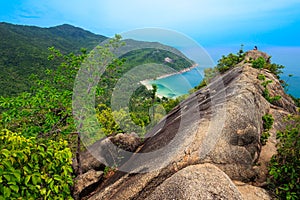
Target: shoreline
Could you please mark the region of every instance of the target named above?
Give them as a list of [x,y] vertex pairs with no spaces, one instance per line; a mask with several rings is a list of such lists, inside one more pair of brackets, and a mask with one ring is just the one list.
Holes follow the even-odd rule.
[[192,67],[185,68],[177,72],[172,73],[168,74],[162,75],[154,79],[146,79],[139,82],[144,85],[147,89],[148,90],[152,90],[153,88],[152,89],[152,84],[147,83],[150,81],[151,81],[165,78],[171,76],[178,74],[179,74],[190,71],[191,70],[197,67],[198,65],[197,63],[191,66]]

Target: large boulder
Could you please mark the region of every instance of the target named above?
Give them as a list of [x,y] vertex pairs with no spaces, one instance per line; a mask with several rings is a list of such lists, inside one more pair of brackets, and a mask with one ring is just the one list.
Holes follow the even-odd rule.
[[213,200],[215,199],[242,200],[242,196],[237,188],[226,174],[212,164],[200,164],[186,167],[173,175],[167,179],[152,192],[145,200],[181,200],[185,199],[194,200]]
[[[116,149],[121,149],[127,152],[133,152],[141,145],[142,141],[135,133],[128,134],[124,133],[121,133],[116,135],[105,138],[96,142],[84,151],[80,153],[81,167],[83,173],[93,169],[97,171],[104,170],[107,164],[107,163],[103,161],[111,161],[108,163],[112,166],[118,164],[112,162],[118,162],[114,158],[118,157],[122,157],[122,155],[118,155]],[[73,163],[73,167],[75,174],[79,174],[77,161],[74,157]]]

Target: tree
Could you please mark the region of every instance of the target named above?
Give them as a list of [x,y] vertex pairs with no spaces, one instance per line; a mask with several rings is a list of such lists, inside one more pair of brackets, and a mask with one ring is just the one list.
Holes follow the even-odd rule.
[[154,121],[155,110],[155,106],[154,105],[156,98],[157,89],[157,85],[156,84],[152,84],[152,118]]
[[[27,138],[35,137],[38,140],[47,138],[49,139],[58,140],[62,138],[70,141],[72,152],[76,151],[77,159],[79,159],[79,153],[81,148],[80,141],[80,134],[77,130],[73,115],[72,104],[73,88],[75,77],[82,63],[87,56],[86,51],[82,49],[82,54],[78,55],[71,54],[67,55],[63,55],[57,50],[53,48],[49,48],[52,54],[49,57],[50,60],[57,59],[63,61],[56,70],[46,70],[45,73],[46,79],[41,80],[37,75],[32,75],[31,78],[35,83],[30,92],[25,92],[15,97],[0,97],[0,109],[2,112],[0,118],[0,129],[8,129],[14,132],[19,132]],[[112,39],[105,47],[97,48],[99,54],[103,55],[103,59],[99,58],[99,62],[105,62],[113,57],[111,50],[113,48],[117,48],[121,38],[120,36],[116,36],[116,38]],[[77,146],[74,144],[77,139]]]

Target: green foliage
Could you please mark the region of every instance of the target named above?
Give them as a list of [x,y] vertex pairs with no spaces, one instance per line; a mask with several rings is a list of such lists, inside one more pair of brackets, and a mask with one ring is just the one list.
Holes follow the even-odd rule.
[[[134,67],[145,64],[152,63],[156,63],[160,64],[163,63],[165,58],[168,57],[172,59],[172,62],[165,62],[164,64],[171,68],[179,71],[192,65],[192,63],[186,60],[171,52],[163,50],[152,48],[143,49],[135,50],[128,53],[122,56],[118,59],[118,63],[113,63],[113,69],[109,68],[103,74],[99,82],[99,87],[103,89],[103,95],[99,96],[96,100],[97,100],[97,104],[103,103],[110,107],[112,93],[115,86],[120,78]],[[138,91],[133,94],[135,96],[141,96],[145,94],[148,95],[145,87],[138,88]],[[137,79],[134,76],[133,79]],[[121,93],[117,95],[122,95]],[[131,105],[128,106],[131,107]]]
[[269,131],[272,127],[274,120],[273,116],[270,114],[265,114],[262,118],[263,122],[263,126],[264,130],[260,138],[260,141],[262,145],[265,145],[270,135]]
[[263,57],[260,57],[255,60],[252,60],[252,67],[258,69],[266,69],[268,70],[275,75],[276,75],[277,78],[279,78],[279,76],[282,72],[282,70],[284,67],[283,65],[279,65],[274,63],[270,63],[270,62],[265,60]]
[[290,119],[293,125],[287,127],[285,131],[277,133],[277,139],[279,139],[279,143],[277,145],[277,154],[272,157],[269,167],[269,176],[268,185],[270,190],[276,198],[281,199],[285,199],[294,200],[299,199],[300,195],[300,116],[295,116]]
[[244,60],[245,56],[245,54],[243,50],[243,45],[241,45],[241,48],[237,54],[235,54],[231,53],[226,56],[224,54],[221,59],[219,59],[216,67],[212,68],[206,68],[204,71],[204,77],[202,81],[196,86],[191,90],[190,89],[189,93],[192,93],[204,87],[215,77],[220,73],[224,73],[229,70],[233,68],[239,63]]
[[261,84],[264,88],[262,95],[268,102],[272,104],[277,101],[281,99],[281,96],[279,95],[277,95],[273,97],[270,96],[270,93],[267,87],[268,85],[268,84],[272,83],[272,80],[266,80],[265,76],[261,76],[261,73],[258,77],[258,79],[262,78],[260,79],[264,80]]
[[48,47],[53,46],[61,51],[65,54],[72,52],[79,55],[81,47],[90,50],[103,41],[106,37],[94,34],[79,28],[68,25],[57,26],[50,28],[42,28],[30,26],[13,25],[6,23],[0,23],[0,56],[0,96],[8,96],[17,95],[22,92],[29,91],[32,83],[29,79],[31,74],[35,74],[39,76],[39,78],[44,78],[44,71],[47,69],[55,70],[60,61],[55,62],[47,60],[48,54]]
[[265,75],[261,74],[259,74],[257,78],[259,79],[257,80],[263,80],[263,82],[266,78]]
[[[27,199],[66,199],[70,198],[70,187],[72,184],[72,178],[70,174],[72,173],[71,162],[72,155],[70,147],[75,143],[73,134],[76,130],[72,110],[72,103],[73,85],[75,77],[80,66],[86,56],[86,52],[84,49],[81,55],[70,54],[65,56],[56,49],[51,48],[52,55],[48,59],[59,59],[63,63],[55,70],[46,69],[45,73],[46,79],[39,79],[37,75],[31,77],[35,83],[30,92],[25,92],[13,97],[0,97],[0,108],[2,112],[0,116],[0,130],[4,128],[19,132],[19,134],[15,134],[5,130],[0,134],[0,182],[0,199],[23,197]],[[100,53],[111,58],[110,48],[116,46],[119,40],[117,36],[111,43],[101,49]],[[67,138],[70,142],[70,146],[63,140],[60,138]],[[12,178],[14,173],[18,173],[15,178]]]
[[72,154],[66,141],[62,140],[57,141],[49,140],[37,140],[34,138],[26,138],[19,134],[11,132],[7,130],[2,130],[0,133],[0,199],[72,199],[70,189],[73,183],[71,174],[72,174],[71,160]]
[[[142,64],[153,63],[163,63],[168,66],[178,71],[192,66],[193,63],[186,58],[182,58],[182,57],[169,51],[160,49],[150,48],[142,48],[141,46],[141,49],[131,51],[121,57],[122,60],[122,58],[126,60],[123,66],[124,70],[126,71],[133,66],[137,66]],[[173,61],[169,62],[165,62],[164,59],[168,57]],[[167,48],[166,46],[163,48]]]
[[164,101],[163,106],[166,111],[166,113],[169,113],[173,108],[177,106],[180,102],[179,98],[175,98],[177,99],[168,99]]
[[241,49],[239,50],[237,54],[235,54],[231,53],[226,56],[223,55],[221,59],[219,59],[216,67],[215,68],[219,73],[223,73],[234,67],[239,63],[244,60],[245,56],[245,54],[243,50],[243,45],[241,45]]
[[55,134],[67,134],[73,132],[75,129],[72,116],[72,94],[74,79],[76,75],[77,71],[86,55],[85,53],[77,56],[71,54],[64,56],[57,50],[51,47],[52,54],[52,58],[56,57],[63,60],[60,66],[55,70],[46,70],[45,73],[48,79],[42,80],[35,76],[31,76],[35,84],[32,88],[30,92],[25,92],[13,97],[0,97],[0,110],[2,110],[0,121],[0,127],[8,129],[15,132],[20,132],[25,136],[29,137],[44,136]]
[[270,130],[272,127],[274,120],[273,116],[271,114],[267,114],[262,117],[263,122],[263,126],[264,130]]
[[260,139],[261,145],[265,145],[267,141],[270,136],[270,135],[269,131],[264,131],[261,136]]
[[280,78],[279,75],[282,74],[282,70],[284,67],[285,66],[273,63],[267,63],[265,67],[263,68],[267,69],[272,73],[278,77],[276,78]]
[[265,67],[266,63],[265,59],[262,57],[260,57],[258,58],[252,62],[252,67],[258,69],[263,69]]
[[244,59],[245,54],[243,53],[237,55],[232,53],[228,54],[230,55],[224,56],[224,54],[220,60],[219,60],[217,65],[216,68],[220,73],[223,73],[227,71],[235,66],[239,63]]
[[97,116],[97,118],[100,124],[102,130],[105,135],[108,136],[112,134],[122,133],[126,133],[135,132],[141,135],[145,134],[144,126],[140,127],[142,128],[136,127],[136,129],[132,129],[134,124],[132,124],[131,120],[132,120],[129,112],[127,107],[127,110],[121,109],[117,111],[113,111],[108,107],[104,104],[100,104],[98,107]]

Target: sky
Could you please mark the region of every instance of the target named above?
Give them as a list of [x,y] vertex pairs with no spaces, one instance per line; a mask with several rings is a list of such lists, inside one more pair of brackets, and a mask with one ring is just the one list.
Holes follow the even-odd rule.
[[247,1],[235,0],[212,0],[208,1],[198,0],[153,0],[149,1],[141,0],[58,0],[10,0],[0,2],[0,21],[9,22],[19,24],[35,25],[45,27],[49,27],[66,23],[81,27],[95,33],[110,36],[122,32],[138,28],[149,27],[157,27],[175,30],[183,33],[193,38],[200,43],[207,46],[224,45],[239,45],[243,43],[280,46],[300,46],[300,4],[300,0],[270,0],[266,1],[256,0]]
[[260,49],[272,55],[272,60],[287,66],[287,71],[300,76],[300,0],[267,0],[265,1],[257,0],[175,0],[73,0],[4,0],[0,2],[0,21],[17,24],[32,25],[44,27],[49,27],[63,24],[65,23],[80,27],[95,33],[108,36],[140,28],[150,27],[163,28],[177,31],[182,33],[193,39],[205,48],[210,54],[215,61],[222,55],[233,51],[238,52],[242,43],[246,50],[252,49],[255,44]]

